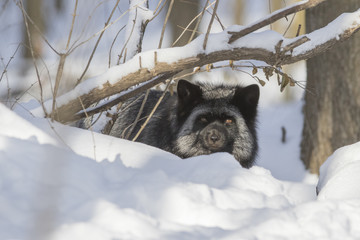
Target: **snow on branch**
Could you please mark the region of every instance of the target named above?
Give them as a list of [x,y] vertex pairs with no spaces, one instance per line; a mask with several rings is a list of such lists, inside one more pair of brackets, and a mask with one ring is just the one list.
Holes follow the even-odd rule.
[[[360,28],[360,9],[352,13],[344,13],[326,26],[308,34],[291,39],[285,38],[280,34],[270,30],[248,34],[229,44],[229,39],[234,35],[228,32],[239,32],[243,28],[239,26],[233,26],[220,33],[213,33],[209,35],[207,49],[203,50],[204,34],[200,36],[190,43],[182,47],[160,49],[143,52],[136,55],[131,59],[123,64],[111,68],[103,74],[85,81],[80,84],[71,91],[57,98],[57,108],[55,114],[55,119],[63,123],[77,120],[84,117],[82,110],[87,111],[92,104],[113,95],[113,99],[106,104],[107,109],[119,102],[124,100],[146,89],[175,75],[181,71],[225,60],[246,60],[250,59],[263,61],[272,66],[279,66],[289,64],[312,57],[326,50],[339,42],[347,39]],[[139,84],[145,84],[141,87],[136,88],[129,93],[123,94],[114,99],[115,95]],[[91,110],[91,115],[104,110],[103,105]],[[43,105],[50,110],[51,100]]]
[[[154,13],[148,9],[148,0],[131,0],[129,9],[129,17],[126,29],[125,40],[126,42],[123,50],[126,50],[126,55],[125,53],[124,59],[129,59],[133,57],[137,53],[141,52],[143,36],[145,31],[146,26],[153,16]],[[124,55],[121,52],[120,56]]]

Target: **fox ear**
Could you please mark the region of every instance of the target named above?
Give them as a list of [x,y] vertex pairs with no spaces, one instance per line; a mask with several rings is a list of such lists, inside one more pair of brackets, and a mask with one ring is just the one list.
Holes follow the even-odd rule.
[[185,80],[179,80],[178,83],[177,87],[177,91],[178,97],[181,102],[191,103],[191,102],[201,98],[202,92],[201,88],[197,85],[191,83]]
[[258,85],[254,84],[246,87],[237,87],[233,98],[231,101],[232,104],[238,107],[241,113],[246,117],[251,119],[255,118],[256,114],[256,111],[260,94]]
[[195,106],[201,102],[202,96],[202,91],[200,87],[200,86],[191,83],[185,80],[180,80],[178,81],[177,90],[178,99],[177,110],[177,115],[179,123],[183,123],[194,107]]

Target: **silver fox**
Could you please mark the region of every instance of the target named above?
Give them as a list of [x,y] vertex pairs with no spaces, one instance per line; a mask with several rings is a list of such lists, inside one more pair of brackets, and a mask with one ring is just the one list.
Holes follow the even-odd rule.
[[[162,102],[138,138],[137,141],[160,148],[173,153],[182,158],[219,152],[227,152],[232,154],[243,167],[248,168],[254,164],[258,148],[256,129],[256,120],[259,95],[259,88],[256,84],[245,87],[206,84],[202,83],[193,84],[185,80],[179,80],[176,94],[172,95],[167,93]],[[128,100],[123,106],[122,110],[109,135],[120,137],[126,137],[132,138],[138,131],[153,108],[157,99],[162,95],[160,91],[153,90],[149,92],[147,101],[137,124],[133,126],[136,117],[142,104],[145,95]],[[129,129],[133,130],[130,134]]]

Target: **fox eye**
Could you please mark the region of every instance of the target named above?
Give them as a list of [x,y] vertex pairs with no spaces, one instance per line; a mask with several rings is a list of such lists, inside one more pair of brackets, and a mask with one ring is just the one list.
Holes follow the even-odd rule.
[[225,120],[225,125],[227,125],[228,126],[233,124],[233,119],[229,119],[231,118]]
[[208,122],[208,119],[205,117],[201,117],[199,120],[201,121],[199,122],[206,123]]

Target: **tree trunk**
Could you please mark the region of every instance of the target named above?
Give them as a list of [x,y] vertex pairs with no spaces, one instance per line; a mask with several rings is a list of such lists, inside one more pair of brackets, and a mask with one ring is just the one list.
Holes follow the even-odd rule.
[[[304,117],[303,137],[301,145],[301,158],[307,168],[313,173],[319,173],[319,169],[322,163],[339,147],[360,141],[360,33],[357,33],[348,40],[323,54],[315,57],[307,61],[307,83],[305,96]],[[343,12],[349,12],[360,8],[360,0],[329,0],[306,12],[306,30],[309,32],[324,26]]]

